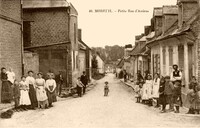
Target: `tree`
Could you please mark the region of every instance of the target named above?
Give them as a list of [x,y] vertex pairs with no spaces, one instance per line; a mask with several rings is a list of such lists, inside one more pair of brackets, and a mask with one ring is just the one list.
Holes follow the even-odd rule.
[[98,64],[98,62],[96,58],[96,55],[93,55],[92,60],[92,74],[93,76],[97,74]]
[[95,52],[93,53],[99,53],[99,54],[104,61],[105,63],[109,63],[113,61],[116,61],[124,56],[124,47],[116,45],[112,46],[110,46],[106,45],[105,48],[99,47],[94,47],[91,49]]

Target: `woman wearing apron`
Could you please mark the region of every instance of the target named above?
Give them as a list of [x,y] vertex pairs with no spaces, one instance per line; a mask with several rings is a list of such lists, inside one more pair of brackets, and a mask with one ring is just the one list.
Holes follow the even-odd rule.
[[36,92],[35,89],[36,89],[35,85],[36,87],[35,82],[35,78],[33,76],[33,71],[28,71],[28,77],[27,75],[26,81],[29,86],[29,95],[31,102],[31,109],[35,109],[38,105],[37,99],[36,96]]

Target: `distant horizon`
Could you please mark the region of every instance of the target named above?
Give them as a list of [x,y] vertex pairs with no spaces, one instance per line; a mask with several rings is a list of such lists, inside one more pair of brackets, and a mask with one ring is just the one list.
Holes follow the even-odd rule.
[[83,0],[68,0],[66,1],[71,2],[78,12],[78,28],[82,29],[82,40],[90,47],[105,47],[106,45],[113,46],[115,45],[124,46],[131,43],[134,47],[135,41],[135,36],[144,33],[144,26],[150,25],[150,21],[153,16],[153,8],[157,7],[161,7],[164,5],[176,5],[177,0],[142,0],[138,1],[128,0],[124,1],[120,0],[119,1],[113,0]]

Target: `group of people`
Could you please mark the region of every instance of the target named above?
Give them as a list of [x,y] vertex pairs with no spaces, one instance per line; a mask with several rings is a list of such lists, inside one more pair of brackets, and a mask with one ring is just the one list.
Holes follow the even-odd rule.
[[[180,70],[179,72],[178,65],[173,65],[173,71],[170,76],[160,77],[158,73],[154,74],[154,79],[152,79],[152,77],[149,73],[144,80],[143,78],[140,72],[139,72],[137,76],[137,80],[135,88],[137,104],[141,102],[150,106],[153,106],[158,107],[162,106],[162,110],[161,111],[162,113],[166,112],[166,105],[169,104],[169,111],[174,111],[175,113],[179,113],[180,111],[180,107],[183,103],[181,95],[182,95],[181,91],[182,85],[182,74]],[[200,106],[200,87],[197,82],[195,77],[192,77],[192,80],[189,85],[189,92],[187,93],[186,104],[188,105],[189,109],[188,114],[192,114],[196,113],[199,114]]]
[[5,67],[1,68],[1,78],[2,84],[1,99],[2,103],[10,103],[13,99],[15,103],[15,110],[18,111],[30,109],[43,108],[47,108],[52,107],[53,102],[57,102],[56,95],[56,91],[57,85],[55,80],[53,79],[55,78],[53,73],[47,73],[48,77],[46,80],[43,78],[43,74],[41,72],[37,73],[37,78],[34,78],[34,72],[30,70],[29,72],[28,70],[28,76],[22,76],[20,81],[15,78],[15,73],[14,73],[11,68],[8,72]]

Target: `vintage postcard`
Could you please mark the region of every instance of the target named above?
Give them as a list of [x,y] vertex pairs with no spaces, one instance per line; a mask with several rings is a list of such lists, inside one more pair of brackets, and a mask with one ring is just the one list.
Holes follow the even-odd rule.
[[200,29],[200,0],[0,0],[0,66],[1,70],[0,77],[0,128],[200,128]]

